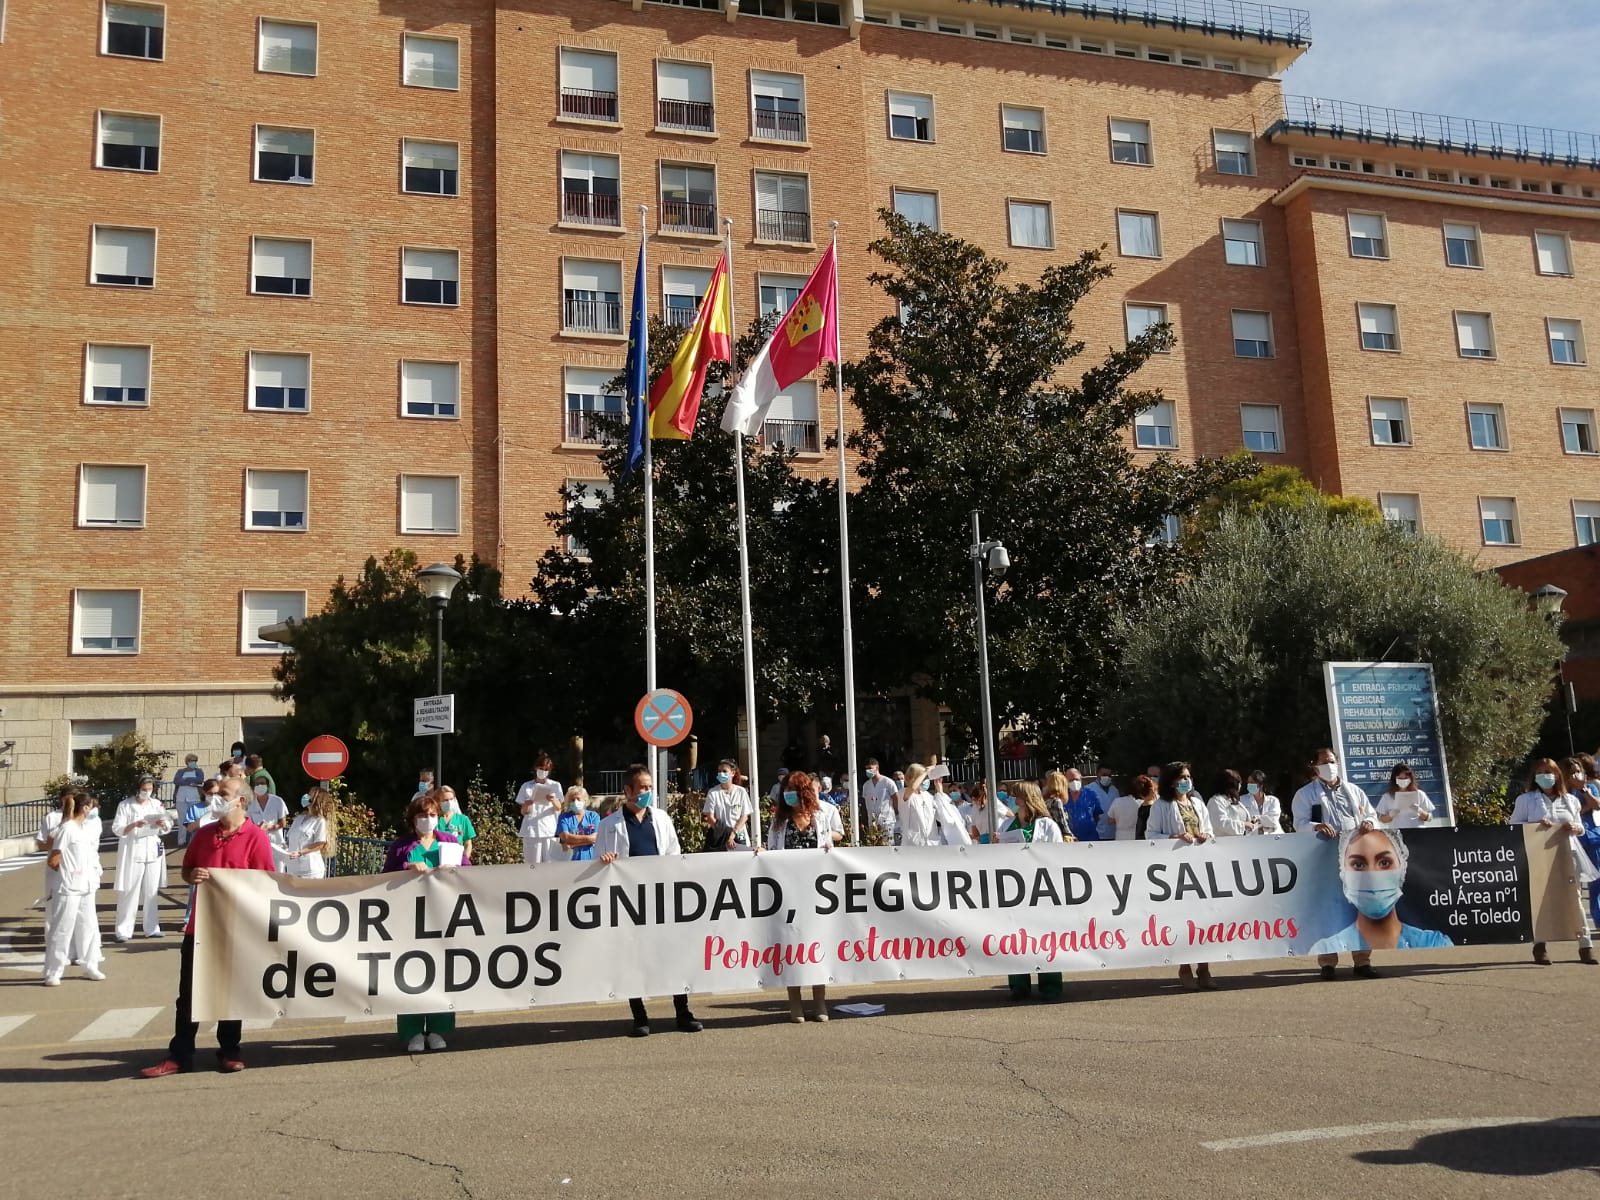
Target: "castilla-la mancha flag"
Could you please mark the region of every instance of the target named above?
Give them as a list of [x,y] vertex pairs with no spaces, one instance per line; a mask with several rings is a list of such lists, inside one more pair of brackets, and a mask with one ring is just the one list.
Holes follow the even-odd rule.
[[765,347],[744,374],[727,404],[722,423],[723,430],[753,436],[758,433],[775,398],[794,383],[805,378],[824,361],[839,361],[836,262],[834,247],[830,247]]
[[714,361],[731,362],[731,341],[732,321],[727,258],[725,253],[718,261],[693,324],[679,344],[668,367],[652,382],[649,393],[649,434],[654,439],[686,440],[692,436],[702,397],[708,365]]

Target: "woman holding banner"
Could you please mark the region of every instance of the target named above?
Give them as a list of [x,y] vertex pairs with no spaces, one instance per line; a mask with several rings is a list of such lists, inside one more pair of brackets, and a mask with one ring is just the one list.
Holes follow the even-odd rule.
[[[1195,802],[1191,770],[1186,762],[1174,761],[1162,767],[1158,788],[1159,799],[1153,804],[1147,826],[1147,836],[1152,840],[1168,839],[1196,845],[1212,840],[1214,833],[1206,804]],[[1178,974],[1181,986],[1188,990],[1214,990],[1216,986],[1207,963],[1181,965]]]
[[[821,803],[815,781],[804,771],[795,771],[787,777],[779,806],[774,812],[768,833],[767,846],[769,850],[820,849],[827,851],[843,840],[843,828],[838,809],[834,806]],[[790,1022],[801,1025],[805,1019],[800,986],[792,986],[787,989]],[[825,983],[812,986],[816,1022],[829,1021]]]
[[[1026,781],[1017,785],[1015,814],[999,833],[998,838],[1001,842],[1061,843],[1067,840],[1051,815],[1037,785]],[[1063,993],[1062,973],[1058,972],[1039,972],[1039,993],[1043,1000],[1059,1000]],[[1021,1001],[1029,999],[1031,994],[1031,977],[1026,973],[1008,975],[1011,998]]]
[[[1578,839],[1583,832],[1581,807],[1576,797],[1568,791],[1570,773],[1549,757],[1536,760],[1531,773],[1529,790],[1517,798],[1509,820],[1512,825],[1533,825],[1542,830],[1564,830],[1570,845],[1573,866],[1581,889],[1600,875],[1581,848]],[[1578,942],[1580,961],[1592,965],[1597,964],[1585,919]],[[1533,946],[1533,960],[1540,965],[1550,965],[1546,942],[1536,942]]]
[[[446,866],[469,866],[461,843],[453,834],[439,831],[440,807],[434,792],[417,795],[407,807],[406,821],[413,835],[399,837],[388,847],[384,872],[414,871],[424,873]],[[397,1036],[407,1040],[406,1052],[414,1054],[429,1050],[444,1050],[447,1044],[442,1034],[455,1031],[454,1013],[428,1013],[424,1014],[404,1014],[397,1017]]]

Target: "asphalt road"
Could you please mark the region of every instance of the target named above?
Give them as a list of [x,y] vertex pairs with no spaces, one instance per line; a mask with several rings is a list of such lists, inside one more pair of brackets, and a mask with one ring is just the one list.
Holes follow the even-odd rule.
[[[246,1072],[226,1077],[209,1069],[149,1082],[136,1069],[160,1060],[173,1015],[181,887],[171,888],[167,939],[107,946],[107,982],[38,986],[40,915],[25,908],[38,890],[38,866],[0,873],[0,1085],[7,1197],[276,1197],[405,1198],[898,1196],[1384,1197],[1600,1196],[1599,969],[1578,965],[1572,945],[1551,947],[1557,966],[1537,968],[1521,946],[1377,956],[1385,979],[1320,983],[1298,962],[1221,965],[1217,993],[1184,994],[1166,972],[1120,972],[1069,978],[1065,1003],[1014,1005],[1000,981],[851,990],[830,998],[884,1003],[884,1015],[791,1026],[771,996],[705,997],[695,1007],[708,1028],[694,1037],[671,1031],[669,1000],[652,1002],[661,1031],[644,1042],[626,1038],[623,1005],[465,1017],[446,1052],[404,1055],[388,1023],[281,1022],[245,1033]],[[103,925],[109,927],[112,893],[101,892]]]

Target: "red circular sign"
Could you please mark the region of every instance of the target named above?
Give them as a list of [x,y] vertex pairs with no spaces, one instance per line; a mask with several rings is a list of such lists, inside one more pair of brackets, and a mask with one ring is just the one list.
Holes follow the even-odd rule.
[[331,735],[320,735],[309,741],[302,753],[301,764],[307,775],[320,781],[328,781],[343,773],[350,761],[349,751],[341,740]]
[[665,747],[676,745],[687,736],[692,725],[692,710],[686,698],[674,690],[663,688],[647,693],[636,706],[635,719],[636,731],[650,746]]

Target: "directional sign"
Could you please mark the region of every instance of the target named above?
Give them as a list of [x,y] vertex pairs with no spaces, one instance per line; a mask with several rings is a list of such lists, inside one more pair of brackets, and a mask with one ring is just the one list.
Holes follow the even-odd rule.
[[454,732],[454,694],[447,694],[414,699],[414,736],[429,736]]
[[647,744],[657,747],[667,747],[679,744],[688,734],[692,725],[692,710],[687,700],[679,693],[671,689],[658,689],[645,695],[636,707],[635,718],[635,729]]
[[1333,744],[1339,751],[1344,777],[1375,799],[1388,788],[1392,766],[1403,763],[1410,768],[1417,784],[1437,804],[1439,825],[1453,825],[1453,807],[1431,663],[1397,663],[1323,662]]
[[302,766],[307,775],[320,781],[328,781],[343,773],[350,761],[349,751],[341,740],[331,735],[319,735],[311,740],[304,748],[301,758]]

